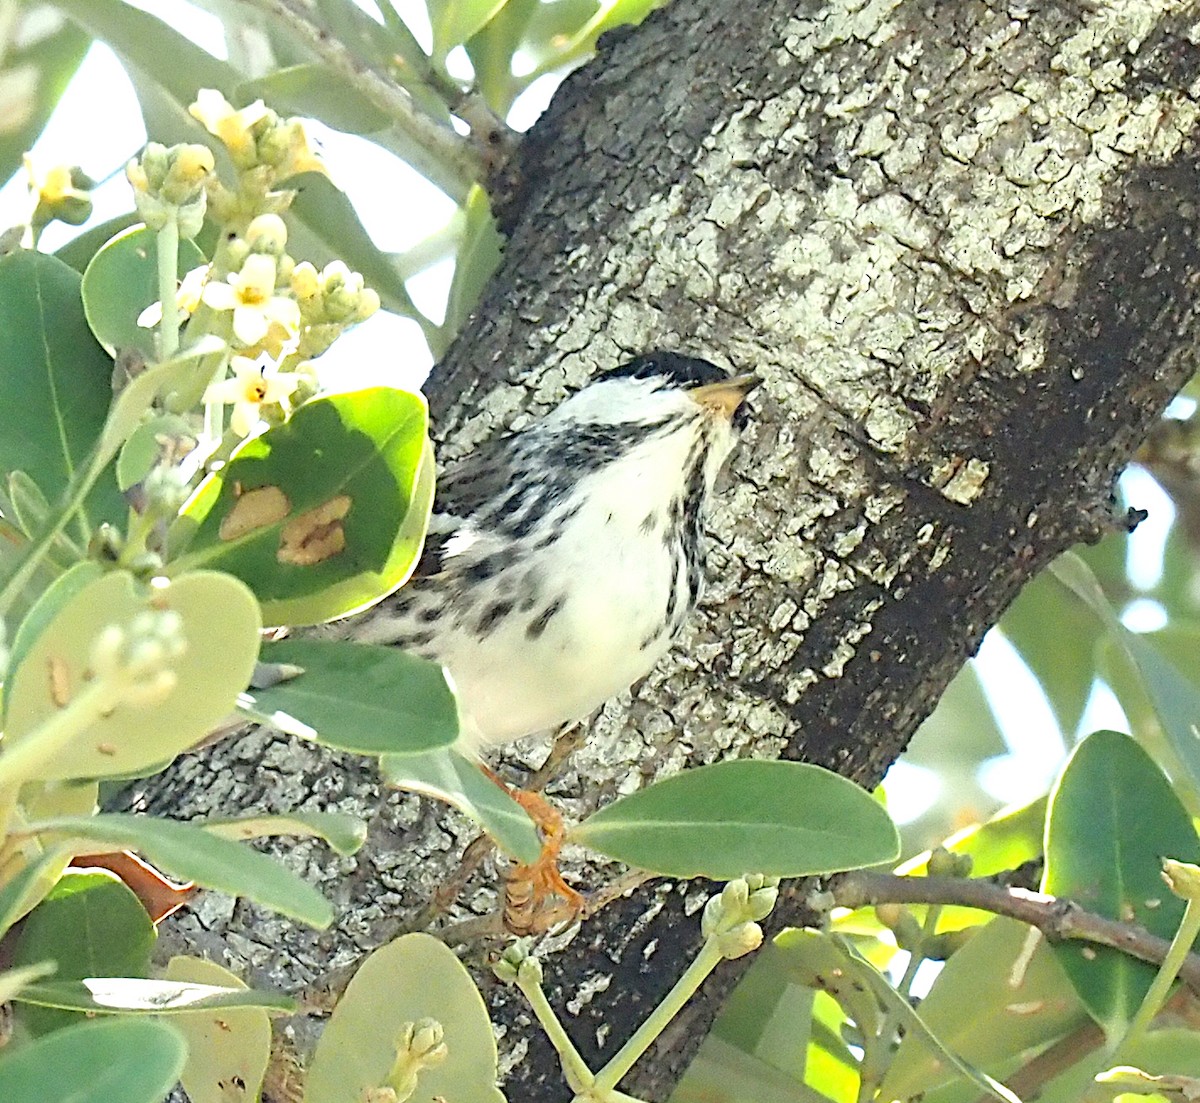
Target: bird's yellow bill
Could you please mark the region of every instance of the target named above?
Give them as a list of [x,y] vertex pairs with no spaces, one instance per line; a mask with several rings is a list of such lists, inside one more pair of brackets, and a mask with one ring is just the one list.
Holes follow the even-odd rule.
[[761,384],[761,379],[753,374],[743,374],[691,389],[687,392],[701,406],[730,419],[749,393]]

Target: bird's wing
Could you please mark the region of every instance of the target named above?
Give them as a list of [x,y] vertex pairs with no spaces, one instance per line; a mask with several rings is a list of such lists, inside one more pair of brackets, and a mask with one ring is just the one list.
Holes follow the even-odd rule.
[[504,497],[521,451],[514,437],[506,434],[486,441],[438,477],[430,523],[422,553],[413,573],[412,578],[428,578],[442,573],[460,556],[486,542],[487,524],[478,524],[477,517]]

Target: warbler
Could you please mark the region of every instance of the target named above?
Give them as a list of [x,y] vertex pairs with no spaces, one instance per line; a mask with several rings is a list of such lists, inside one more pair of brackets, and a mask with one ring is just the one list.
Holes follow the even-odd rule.
[[474,752],[582,718],[647,674],[669,648],[700,596],[703,580],[702,527],[712,489],[746,419],[745,396],[760,382],[753,375],[730,375],[703,359],[656,350],[600,375],[539,420],[516,431],[491,439],[440,475],[425,548],[411,579],[397,593],[354,620],[352,636],[366,643],[394,644],[440,663],[449,671],[459,701],[463,749]]

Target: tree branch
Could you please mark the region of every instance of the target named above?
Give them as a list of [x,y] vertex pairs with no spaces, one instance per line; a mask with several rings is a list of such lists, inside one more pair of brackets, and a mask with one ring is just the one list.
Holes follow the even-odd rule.
[[[825,886],[837,906],[853,909],[887,903],[964,906],[1012,918],[1039,929],[1051,941],[1080,940],[1113,948],[1142,961],[1160,965],[1172,943],[1137,925],[1115,921],[1085,910],[1069,899],[1002,885],[986,879],[930,876],[906,877],[861,870],[840,874],[829,879]],[[1189,987],[1200,994],[1200,955],[1190,953],[1178,975]]]
[[[446,105],[471,126],[471,137],[465,137],[427,115],[408,91],[384,76],[310,18],[295,0],[238,0],[283,24],[287,31],[330,68],[347,79],[353,87],[410,140],[402,153],[411,166],[461,204],[466,199],[472,183],[482,183],[515,151],[515,139],[503,121],[496,118],[478,96],[458,91],[454,101]],[[445,90],[438,86],[430,90],[439,93]]]

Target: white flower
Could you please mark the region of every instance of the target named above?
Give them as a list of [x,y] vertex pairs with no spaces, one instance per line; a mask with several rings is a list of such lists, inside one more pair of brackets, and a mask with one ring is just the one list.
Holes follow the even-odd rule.
[[233,333],[243,345],[254,345],[266,335],[272,322],[276,322],[293,334],[298,333],[300,322],[299,306],[293,299],[275,294],[276,258],[263,254],[249,254],[239,272],[230,274],[225,282],[210,282],[204,287],[203,303],[216,310],[233,310]]
[[243,168],[254,162],[256,153],[252,128],[264,119],[273,117],[261,99],[240,110],[234,109],[220,92],[213,89],[202,89],[198,92],[196,102],[189,106],[189,113],[195,118],[212,134],[223,142],[238,165]]
[[[176,294],[177,307],[182,314],[189,316],[194,313],[200,303],[209,272],[209,264],[204,264],[189,271],[182,280]],[[138,317],[136,324],[143,328],[152,328],[160,324],[162,317],[162,303],[157,301],[145,308]]]
[[265,404],[281,403],[292,395],[300,383],[300,377],[294,374],[278,374],[272,364],[235,355],[230,363],[235,377],[209,385],[203,397],[205,403],[233,404],[231,427],[240,437],[248,436],[259,424],[261,407]]

